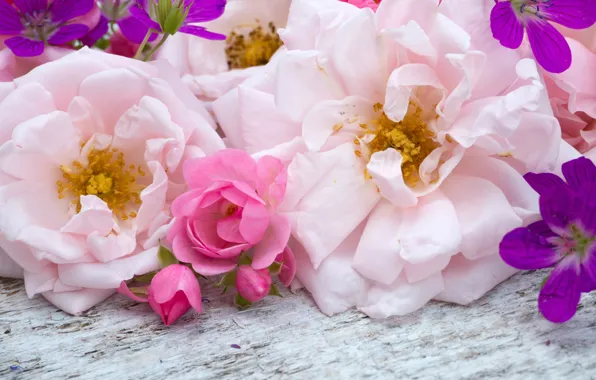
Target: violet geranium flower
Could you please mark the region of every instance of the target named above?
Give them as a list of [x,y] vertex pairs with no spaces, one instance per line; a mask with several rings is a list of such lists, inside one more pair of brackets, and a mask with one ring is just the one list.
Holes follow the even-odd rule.
[[546,70],[553,73],[561,73],[570,67],[572,59],[571,51],[564,37],[549,21],[551,21],[572,29],[585,29],[596,23],[596,0],[495,0],[496,4],[491,12],[490,19],[491,28],[494,38],[500,41],[503,46],[516,50],[522,43],[525,29],[527,30],[528,39],[535,57],[539,64]]
[[90,12],[95,4],[95,0],[10,0],[0,0],[0,34],[10,36],[4,43],[16,56],[27,57],[39,56],[43,54],[45,44],[60,45],[69,43],[82,37],[89,31],[89,27],[83,24],[73,22],[73,20]]
[[541,289],[538,301],[539,311],[549,320],[556,323],[561,323],[573,318],[582,292],[589,292],[596,289],[596,167],[588,158],[582,157],[563,164],[562,169],[566,181],[551,173],[528,173],[524,177],[533,189],[539,193],[540,212],[543,219],[521,228],[516,229],[505,235],[500,245],[500,255],[507,264],[519,269],[528,270],[554,267]]
[[[209,31],[204,27],[191,24],[210,21],[218,18],[223,14],[226,4],[226,0],[171,0],[174,8],[182,7],[187,13],[179,28],[175,31],[185,33],[212,40],[225,40],[227,36]],[[160,15],[159,13],[161,6],[158,6],[159,3],[169,1],[167,0],[137,0],[136,6],[129,8],[130,13],[150,29],[163,33],[174,34],[163,30],[165,25],[169,23],[167,15]]]

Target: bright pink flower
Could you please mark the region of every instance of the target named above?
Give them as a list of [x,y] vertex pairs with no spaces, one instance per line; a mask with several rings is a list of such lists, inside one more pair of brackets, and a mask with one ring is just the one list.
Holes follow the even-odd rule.
[[276,209],[284,197],[287,177],[286,168],[279,159],[269,156],[262,157],[257,161],[244,151],[227,149],[205,158],[189,160],[184,164],[184,178],[191,189],[177,198],[172,205],[172,213],[176,219],[167,236],[172,245],[173,252],[180,261],[192,263],[194,270],[203,275],[214,275],[231,271],[236,266],[237,258],[242,252],[254,247],[254,256],[252,266],[256,269],[266,269],[286,247],[290,233],[290,226],[287,217],[276,214]]
[[171,221],[170,206],[173,199],[185,190],[182,167],[185,160],[210,154],[224,147],[223,142],[214,129],[214,123],[203,106],[182,83],[168,65],[143,62],[85,48],[42,66],[10,82],[1,83],[0,114],[9,115],[0,120],[0,246],[12,260],[24,269],[25,286],[29,297],[40,293],[61,309],[74,314],[84,311],[111,295],[121,282],[158,268],[157,252],[160,240],[165,238]]
[[271,288],[272,280],[268,269],[255,270],[250,265],[243,265],[238,268],[236,276],[236,287],[239,294],[244,298],[250,302],[255,302],[260,300],[267,296]]
[[289,245],[296,256],[297,277],[325,313],[334,314],[354,307],[376,318],[410,313],[433,299],[465,304],[477,299],[514,272],[498,256],[498,245],[504,234],[538,216],[538,197],[523,179],[521,171],[534,170],[554,170],[561,147],[560,129],[548,105],[547,95],[535,62],[525,58],[522,52],[504,49],[491,36],[487,1],[448,0],[437,7],[438,0],[383,0],[376,13],[332,0],[303,0],[293,2],[286,27],[279,33],[287,50],[257,75],[212,103],[217,120],[231,143],[255,155],[273,155],[288,162],[288,189],[278,212],[291,218],[292,234]]
[[275,261],[283,263],[281,270],[279,274],[279,278],[286,287],[290,285],[294,278],[296,273],[296,264],[294,254],[290,248],[291,247],[286,247],[282,254],[278,255]]
[[132,58],[136,53],[140,45],[135,43],[131,41],[118,29],[110,38],[110,44],[106,51],[108,53],[114,54],[126,57]]
[[381,0],[340,0],[356,6],[359,8],[372,8],[370,9],[376,10],[378,7]]
[[160,317],[166,326],[173,323],[188,311],[192,306],[199,314],[202,310],[202,300],[200,287],[197,279],[193,271],[184,265],[175,264],[168,266],[157,273],[146,290],[148,296],[144,297],[133,294],[124,281],[122,282],[118,291],[123,294],[139,302],[148,302],[151,307]]

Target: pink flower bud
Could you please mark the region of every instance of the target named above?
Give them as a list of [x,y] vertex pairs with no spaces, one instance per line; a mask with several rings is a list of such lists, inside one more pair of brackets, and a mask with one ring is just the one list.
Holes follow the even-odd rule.
[[173,323],[184,314],[192,307],[198,312],[202,312],[201,293],[198,281],[191,269],[183,265],[175,264],[162,269],[153,279],[148,290],[148,301],[153,310],[160,316],[165,325],[169,325]]
[[201,292],[198,281],[191,269],[183,265],[177,264],[168,266],[157,273],[148,287],[143,287],[143,293],[147,293],[147,297],[133,293],[126,283],[122,281],[118,292],[140,302],[148,302],[152,308],[161,318],[164,324],[169,325],[173,323],[188,311],[192,307],[198,312],[202,311],[202,302]]
[[255,302],[267,296],[270,290],[272,282],[268,269],[254,270],[250,265],[244,265],[239,267],[236,278],[236,287],[240,295],[247,300],[251,302]]

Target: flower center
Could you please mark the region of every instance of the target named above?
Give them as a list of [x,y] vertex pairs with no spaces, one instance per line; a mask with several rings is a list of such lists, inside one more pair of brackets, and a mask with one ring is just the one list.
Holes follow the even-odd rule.
[[68,194],[74,197],[72,202],[77,208],[78,213],[81,209],[80,196],[87,195],[95,195],[107,203],[108,207],[123,220],[136,217],[135,209],[141,204],[140,193],[144,187],[137,183],[137,177],[146,175],[140,166],[131,165],[127,166],[124,160],[124,154],[116,149],[107,148],[102,150],[92,149],[88,153],[86,166],[77,160],[73,161],[70,167],[63,165],[59,166],[64,180],[57,181],[58,199],[64,199]]
[[31,13],[21,14],[21,22],[25,29],[24,35],[32,40],[45,41],[57,30],[57,26],[53,24],[50,14],[47,12],[33,12]]
[[268,23],[268,30],[264,30],[260,25],[253,29],[246,35],[233,31],[228,37],[226,44],[226,53],[229,69],[241,69],[250,67],[266,65],[274,54],[283,44],[276,31],[276,28],[273,23]]
[[[371,121],[370,126],[364,125],[361,126],[366,129],[365,136],[373,137],[368,144],[371,155],[377,152],[384,151],[389,148],[393,148],[401,153],[402,157],[402,171],[405,182],[411,187],[415,186],[419,179],[418,173],[420,165],[429,154],[440,145],[433,139],[435,134],[427,128],[427,124],[422,117],[422,111],[420,107],[411,102],[407,113],[402,121],[396,122],[390,119],[384,112],[376,119]],[[375,112],[379,112],[384,107],[379,103],[374,105]]]
[[551,0],[511,0],[511,4],[514,10],[518,12],[521,16],[528,15],[533,15],[539,18],[544,18],[544,12],[552,6]]
[[573,255],[577,255],[579,259],[584,259],[588,252],[588,248],[596,241],[596,236],[593,236],[585,231],[580,227],[574,224],[570,224],[567,228],[568,236],[560,236],[553,238],[552,243],[556,246],[558,251],[562,256]]

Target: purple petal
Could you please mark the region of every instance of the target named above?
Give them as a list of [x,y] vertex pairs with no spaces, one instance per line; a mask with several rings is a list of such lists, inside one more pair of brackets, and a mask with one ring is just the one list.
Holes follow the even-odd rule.
[[22,57],[33,57],[38,56],[42,54],[44,50],[44,43],[41,41],[35,41],[23,37],[17,36],[8,39],[4,41],[5,45],[16,55]]
[[592,0],[552,0],[545,6],[541,7],[546,18],[561,25],[574,29],[584,29],[589,27],[596,22],[596,1]]
[[576,311],[581,295],[579,288],[579,279],[575,262],[575,258],[570,257],[558,265],[552,272],[541,291],[539,296],[538,303],[539,310],[544,316],[548,320],[555,323],[562,323],[567,321],[572,318]]
[[180,28],[179,31],[180,32],[193,35],[210,40],[224,40],[227,38],[226,35],[221,34],[208,31],[203,27],[192,25],[185,25]]
[[563,185],[553,189],[548,193],[540,196],[539,200],[540,212],[543,219],[549,226],[552,229],[557,232],[565,230],[570,223],[575,221],[578,217],[577,211],[580,200],[573,190],[567,185]]
[[34,12],[43,12],[47,10],[48,6],[48,0],[14,0],[13,3],[22,13],[28,13],[30,14]]
[[0,34],[9,35],[20,34],[24,28],[20,19],[20,16],[17,10],[5,1],[0,1]]
[[542,221],[538,221],[526,227],[517,228],[505,235],[499,246],[499,252],[504,262],[515,268],[525,270],[540,269],[550,267],[557,263],[559,258],[555,251],[553,246],[546,240],[550,237],[557,236],[550,229],[546,223]]
[[66,22],[73,19],[84,15],[90,12],[95,4],[95,0],[53,0],[50,7],[52,17],[52,21],[57,22]]
[[96,27],[88,32],[81,40],[84,45],[88,46],[92,46],[108,32],[109,27],[108,23],[108,19],[102,14],[98,23]]
[[145,10],[138,6],[131,6],[129,10],[130,15],[134,17],[148,28],[158,31],[161,31],[161,28],[159,24],[153,20]]
[[89,32],[89,28],[85,25],[81,24],[68,24],[59,28],[48,40],[49,43],[55,45],[62,45],[73,41],[83,37]]
[[581,157],[567,162],[562,165],[562,172],[567,182],[574,190],[578,190],[582,185],[589,184],[596,184],[596,167],[592,161],[583,156]]
[[580,282],[580,291],[585,292],[589,292],[596,289],[596,243],[592,243],[586,248],[585,255],[581,263]]
[[510,2],[506,1],[507,2],[498,2],[491,11],[490,18],[490,24],[493,37],[499,41],[504,46],[512,49],[516,49],[521,45],[523,38],[523,25],[521,21],[517,16]]
[[563,72],[569,68],[572,60],[572,56],[570,48],[563,35],[548,22],[540,19],[528,17],[526,20],[528,39],[535,57],[539,64],[546,70],[552,73],[559,73]]
[[[148,27],[136,18],[132,16],[129,16],[118,21],[117,23],[125,37],[132,42],[139,44],[142,42],[147,33],[149,29]],[[154,33],[150,38],[149,41],[154,41],[158,35]]]
[[526,181],[538,194],[542,195],[547,193],[558,186],[566,184],[563,179],[554,174],[550,173],[528,173],[523,176]]
[[[190,23],[203,22],[210,21],[219,18],[224,12],[226,4],[226,0],[185,0],[185,6],[190,6],[189,13],[186,20],[186,23]],[[210,39],[215,39],[213,38],[207,38]]]

